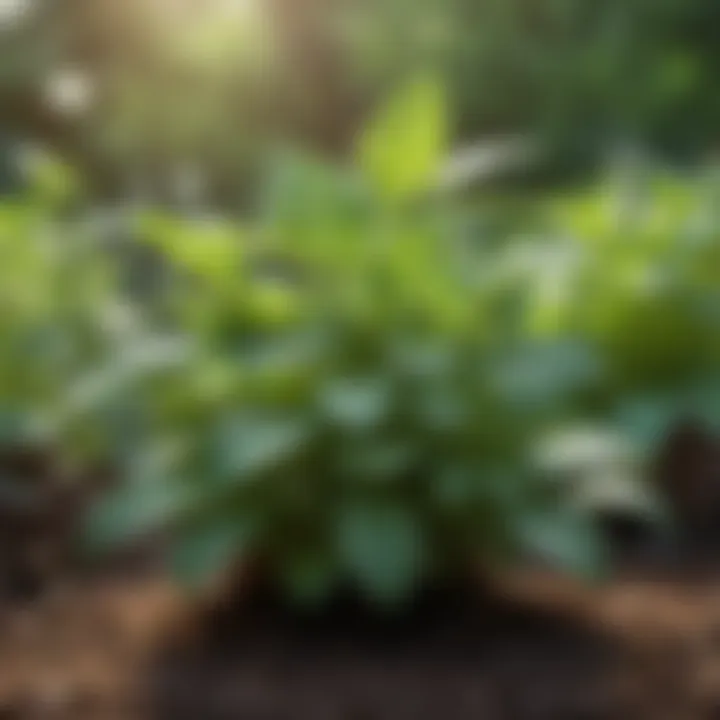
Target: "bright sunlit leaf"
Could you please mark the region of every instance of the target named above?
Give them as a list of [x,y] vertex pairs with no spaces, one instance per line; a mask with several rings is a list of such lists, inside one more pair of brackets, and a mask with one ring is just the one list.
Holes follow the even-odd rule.
[[396,96],[383,108],[360,140],[358,151],[360,165],[369,179],[384,196],[392,200],[402,200],[427,190],[434,181],[448,149],[449,124],[447,103],[442,86],[435,79],[422,79],[412,83]]

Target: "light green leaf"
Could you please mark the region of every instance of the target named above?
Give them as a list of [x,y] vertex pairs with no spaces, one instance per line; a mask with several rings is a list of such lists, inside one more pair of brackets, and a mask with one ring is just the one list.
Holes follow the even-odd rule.
[[359,146],[359,164],[368,178],[382,195],[391,200],[402,200],[427,190],[434,182],[446,153],[448,133],[448,122],[446,100],[441,85],[434,80],[422,79],[413,82],[383,108],[362,137]]
[[236,226],[217,220],[201,220],[178,222],[166,216],[148,216],[143,218],[142,229],[148,243],[158,248],[173,262],[185,270],[216,281],[236,280],[242,261],[242,235]]

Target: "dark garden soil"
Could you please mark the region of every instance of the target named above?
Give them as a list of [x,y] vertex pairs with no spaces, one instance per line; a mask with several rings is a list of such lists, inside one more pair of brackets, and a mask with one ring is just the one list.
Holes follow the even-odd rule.
[[98,569],[79,561],[68,540],[84,508],[84,498],[55,486],[46,468],[34,467],[36,491],[46,499],[42,512],[17,498],[0,505],[0,674],[0,719],[135,720],[558,720],[713,720],[720,717],[720,554],[711,542],[709,504],[696,499],[704,491],[710,499],[720,466],[698,460],[696,448],[684,464],[679,462],[693,442],[669,446],[676,477],[663,479],[678,506],[691,460],[703,468],[693,470],[693,497],[684,506],[689,522],[695,507],[703,508],[703,534],[687,538],[683,549],[647,551],[635,529],[615,520],[609,530],[624,568],[612,580],[592,589],[537,569],[501,574],[485,589],[435,589],[423,594],[412,608],[396,618],[371,616],[350,599],[340,599],[320,615],[298,614],[281,605],[270,592],[220,593],[215,600],[192,605],[164,578],[151,557],[119,559]]

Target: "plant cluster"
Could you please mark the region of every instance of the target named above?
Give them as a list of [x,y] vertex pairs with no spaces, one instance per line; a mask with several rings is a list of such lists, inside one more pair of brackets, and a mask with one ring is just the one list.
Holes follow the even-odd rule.
[[[127,454],[129,479],[95,518],[96,537],[108,542],[132,536],[167,522],[176,530],[171,562],[183,577],[201,582],[242,553],[261,554],[294,598],[317,599],[347,581],[375,601],[388,602],[406,598],[418,583],[435,574],[464,572],[481,557],[491,561],[537,545],[578,569],[590,569],[599,560],[591,529],[555,501],[553,490],[534,480],[526,450],[549,406],[527,407],[514,384],[524,368],[508,369],[534,351],[546,368],[583,350],[549,341],[522,342],[500,316],[514,288],[497,288],[489,268],[490,255],[457,228],[460,216],[431,195],[446,148],[447,118],[437,85],[419,82],[387,107],[359,144],[359,172],[338,171],[303,158],[285,159],[270,185],[264,216],[247,228],[207,218],[187,221],[149,213],[138,220],[136,235],[165,257],[173,276],[163,292],[142,308],[146,320],[152,314],[154,335],[181,341],[171,369],[123,375],[142,384],[120,393],[114,383],[93,407],[109,410],[114,422],[121,404],[134,434]],[[586,380],[586,368],[575,368],[552,393],[555,403]],[[117,442],[115,424],[106,436]],[[123,376],[115,367],[105,378]]]
[[630,470],[630,486],[642,471],[596,438],[583,456],[576,441],[550,445],[553,456],[537,463],[536,447],[549,431],[583,420],[615,424],[632,442],[657,438],[659,424],[684,407],[714,416],[712,385],[718,381],[717,220],[711,182],[656,180],[548,202],[547,218],[533,239],[485,243],[473,233],[465,211],[437,192],[438,171],[447,150],[449,124],[442,94],[433,82],[418,82],[390,102],[360,138],[355,170],[332,168],[304,157],[284,158],[269,184],[263,214],[245,224],[211,217],[178,218],[154,211],[131,218],[131,243],[161,260],[151,288],[138,289],[138,268],[125,249],[113,263],[85,224],[56,221],[44,235],[43,213],[7,205],[2,210],[3,290],[18,287],[3,297],[2,334],[19,348],[42,327],[62,334],[72,352],[65,361],[49,351],[3,354],[3,406],[43,404],[48,428],[83,457],[110,459],[123,479],[92,516],[89,536],[99,545],[123,544],[161,527],[171,531],[170,563],[180,577],[194,584],[205,582],[239,559],[260,558],[295,599],[315,602],[347,582],[377,603],[404,601],[420,583],[443,574],[466,573],[476,562],[505,563],[528,551],[577,572],[596,573],[605,565],[602,545],[586,508],[576,503],[571,484],[549,482],[563,467],[598,484]]

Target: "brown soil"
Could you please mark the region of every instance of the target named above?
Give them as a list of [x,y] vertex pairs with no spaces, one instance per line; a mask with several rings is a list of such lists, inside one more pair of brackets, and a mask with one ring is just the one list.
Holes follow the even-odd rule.
[[0,718],[89,720],[120,719],[217,720],[232,719],[338,720],[400,718],[560,720],[564,718],[702,720],[720,717],[720,581],[619,580],[594,591],[545,575],[525,572],[504,578],[495,599],[454,595],[430,597],[400,621],[370,617],[347,602],[318,617],[296,615],[271,602],[250,602],[209,612],[187,606],[171,586],[158,579],[94,580],[51,593],[32,604],[5,611],[0,622]]
[[[299,614],[281,605],[272,594],[247,591],[221,595],[213,601],[189,604],[151,563],[118,562],[97,571],[66,552],[67,530],[81,517],[83,502],[60,493],[39,512],[0,505],[0,720],[395,720],[713,720],[720,717],[720,568],[720,555],[705,541],[709,563],[698,563],[697,545],[672,561],[667,554],[632,555],[626,532],[611,531],[628,568],[601,587],[590,588],[543,571],[504,572],[483,589],[425,593],[411,610],[395,618],[370,616],[350,599],[341,600],[320,615]],[[40,569],[27,559],[38,544],[52,551]]]

